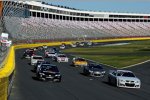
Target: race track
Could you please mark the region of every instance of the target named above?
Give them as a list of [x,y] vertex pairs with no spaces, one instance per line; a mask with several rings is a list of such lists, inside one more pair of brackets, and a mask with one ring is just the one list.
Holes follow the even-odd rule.
[[[86,76],[82,74],[82,68],[75,68],[71,66],[70,67],[70,63],[58,63],[53,61],[49,58],[45,59],[50,61],[54,64],[57,65],[62,75],[62,82],[60,83],[48,82],[44,82],[36,80],[35,75],[36,74],[32,72],[33,66],[29,65],[30,60],[26,59],[21,59],[23,53],[25,49],[21,49],[23,50],[16,50],[16,75],[14,84],[10,95],[9,100],[150,100],[150,66],[150,62],[130,68],[127,68],[131,70],[141,79],[142,85],[140,89],[134,89],[118,88],[107,83],[107,75],[103,78],[95,78]],[[104,67],[107,71],[112,68],[105,66]],[[71,61],[71,56],[70,59]]]

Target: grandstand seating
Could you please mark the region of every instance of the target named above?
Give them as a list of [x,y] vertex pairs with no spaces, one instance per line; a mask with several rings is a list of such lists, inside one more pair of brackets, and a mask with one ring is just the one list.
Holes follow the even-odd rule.
[[149,27],[150,23],[140,22],[111,22],[91,21],[71,21],[65,20],[49,19],[45,18],[29,17],[30,18],[13,17],[6,16],[4,17],[5,23],[5,25],[7,29],[11,34],[14,39],[18,39],[22,40],[29,39],[43,39],[58,40],[75,39],[80,40],[92,38],[92,39],[105,38],[116,37],[143,36],[150,36],[150,29]]

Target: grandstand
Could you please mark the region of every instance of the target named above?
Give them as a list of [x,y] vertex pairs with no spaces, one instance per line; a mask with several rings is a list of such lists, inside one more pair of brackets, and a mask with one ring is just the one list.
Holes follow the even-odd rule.
[[5,31],[10,34],[14,42],[15,41],[26,41],[30,40],[32,42],[38,42],[43,40],[46,41],[57,41],[78,40],[91,40],[102,39],[113,38],[134,37],[149,37],[150,35],[150,14],[125,13],[102,12],[86,11],[82,11],[78,9],[60,6],[49,4],[43,2],[29,1],[3,1],[3,20]]

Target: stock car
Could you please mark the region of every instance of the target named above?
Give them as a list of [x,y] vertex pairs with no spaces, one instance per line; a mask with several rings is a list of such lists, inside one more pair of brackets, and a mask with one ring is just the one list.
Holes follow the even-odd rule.
[[42,49],[47,49],[49,47],[46,45],[41,46],[44,48]]
[[79,42],[79,46],[84,46],[85,44],[85,42]]
[[57,54],[54,58],[53,56],[53,60],[59,62],[59,63],[62,62],[68,62],[69,60],[69,58],[64,54]]
[[37,72],[38,72],[40,67],[42,66],[40,65],[47,64],[52,64],[50,62],[46,61],[37,61],[37,63],[34,68],[34,71]]
[[76,57],[78,58],[73,58],[72,63],[72,65],[76,67],[80,66],[83,67],[88,65],[88,63],[84,58]]
[[45,50],[44,54],[46,58],[47,57],[54,57],[58,54],[52,49],[49,49]]
[[54,57],[58,54],[57,53],[53,52],[46,52],[45,55],[46,59],[48,57]]
[[36,74],[37,78],[41,80],[50,80],[54,81],[61,82],[61,77],[62,77],[56,65],[48,64],[41,64],[41,67],[40,65],[39,69]]
[[59,48],[61,49],[65,49],[66,47],[67,46],[63,43]]
[[93,43],[89,41],[88,42],[87,40],[86,45],[90,46],[94,44]]
[[108,77],[108,81],[109,83],[114,85],[118,87],[131,88],[140,88],[141,87],[141,83],[140,79],[136,77],[132,71],[126,70],[110,70],[109,73]]
[[77,45],[76,43],[73,43],[69,45],[74,48],[78,46]]
[[92,64],[88,64],[88,65],[84,67],[83,72],[85,75],[96,77],[103,77],[105,75],[105,71],[101,65],[100,64],[90,63]]
[[27,49],[23,54],[22,58],[31,58],[31,56],[35,55],[35,51],[32,49]]
[[51,48],[53,52],[58,53],[60,52],[58,48],[54,47],[52,48]]
[[37,61],[44,61],[43,57],[38,55],[35,55],[31,56],[31,65],[36,65]]
[[45,61],[37,61],[37,62],[34,66],[33,72],[34,71],[35,73],[39,65],[43,62]]

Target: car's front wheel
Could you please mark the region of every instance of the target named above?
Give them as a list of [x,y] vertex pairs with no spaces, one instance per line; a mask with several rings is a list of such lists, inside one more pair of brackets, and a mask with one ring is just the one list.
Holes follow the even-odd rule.
[[61,78],[57,79],[53,79],[53,82],[61,82]]

